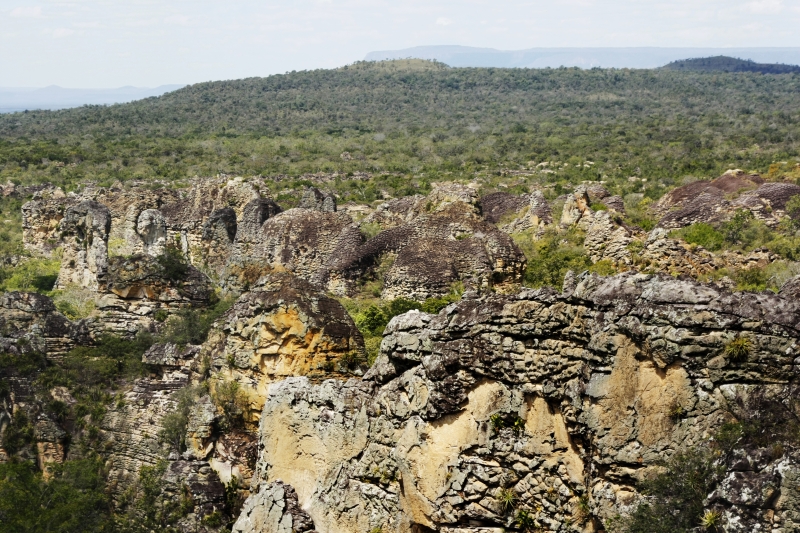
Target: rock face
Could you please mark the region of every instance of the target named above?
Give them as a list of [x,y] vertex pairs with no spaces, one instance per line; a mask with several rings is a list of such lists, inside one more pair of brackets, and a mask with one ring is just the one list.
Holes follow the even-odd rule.
[[785,207],[790,198],[800,194],[800,186],[789,183],[767,183],[759,175],[748,175],[741,171],[735,169],[712,181],[698,181],[677,188],[663,196],[653,208],[654,213],[661,217],[658,226],[670,229],[683,227],[698,222],[714,222],[728,219],[739,209],[749,210],[757,218],[772,226],[777,225],[785,215]]
[[275,266],[293,271],[298,276],[313,282],[318,282],[325,266],[333,256],[358,246],[362,240],[361,234],[348,215],[311,209],[295,208],[280,213],[267,219],[256,234],[247,239],[237,239],[227,270],[228,284],[249,287]]
[[[464,301],[446,308],[436,316],[413,311],[395,318],[386,330],[378,361],[363,380],[311,382],[306,378],[291,378],[271,386],[261,419],[257,484],[280,480],[296,489],[300,506],[308,512],[318,530],[327,532],[447,530],[477,531],[511,526],[514,514],[500,503],[500,489],[514,490],[519,508],[526,509],[546,531],[567,531],[567,521],[585,531],[596,531],[600,521],[628,510],[639,499],[633,484],[677,450],[706,445],[722,423],[730,419],[730,406],[760,390],[763,395],[782,395],[796,380],[800,310],[796,301],[769,294],[733,294],[706,284],[629,273],[610,278],[584,277],[565,295],[543,290]],[[800,526],[797,498],[770,499],[770,490],[796,482],[800,466],[792,454],[745,468],[726,463],[729,475],[708,504],[724,507],[726,531],[793,531]],[[743,359],[726,355],[725,347],[735,338],[747,337],[753,350]],[[239,531],[257,531],[241,521]]]
[[336,199],[331,193],[324,193],[317,189],[312,187],[305,191],[298,206],[298,207],[306,209],[316,210],[324,212],[336,212],[337,210]]
[[[454,282],[461,282],[467,287],[479,290],[508,290],[520,282],[525,266],[525,257],[510,237],[479,216],[475,205],[452,200],[453,190],[448,195],[443,192],[418,202],[429,207],[430,211],[410,217],[409,221],[389,228],[360,245],[343,247],[329,262],[325,272],[320,276],[330,290],[338,294],[349,294],[360,281],[374,275],[378,266],[388,257],[393,257],[394,261],[383,276],[382,298],[389,300],[400,298],[420,300],[447,294]],[[473,193],[470,188],[463,196]]]
[[63,218],[59,224],[59,229],[64,247],[60,271],[55,287],[63,289],[73,284],[90,289],[97,290],[105,284],[108,265],[108,238],[111,226],[111,217],[107,207],[94,201],[84,201],[66,210]]
[[247,396],[248,404],[247,421],[255,426],[260,416],[267,393],[271,384],[291,376],[307,375],[318,380],[330,376],[358,370],[357,362],[363,360],[363,338],[350,317],[340,303],[325,295],[308,282],[289,273],[275,273],[262,280],[258,287],[239,298],[210,334],[202,355],[209,358],[214,369],[213,375],[217,383],[233,380],[239,383]]
[[15,355],[22,353],[35,353],[46,354],[53,359],[62,355],[76,345],[88,344],[90,340],[89,331],[84,321],[73,323],[58,311],[50,298],[36,293],[8,292],[0,295],[0,352]]
[[268,533],[314,533],[313,523],[307,513],[300,508],[296,492],[292,487],[278,481],[270,484],[262,484],[258,489],[255,495],[247,500],[237,521],[231,530],[235,533],[253,532]]
[[187,307],[203,307],[209,304],[213,292],[209,278],[191,265],[184,265],[181,273],[169,273],[157,259],[145,254],[138,254],[131,257],[112,257],[109,262],[106,291],[98,300],[95,316],[88,320],[89,326],[98,335],[105,331],[125,336],[133,336],[140,330],[150,330],[154,328],[156,311],[170,313]]
[[507,193],[493,193],[482,198],[481,203],[484,218],[489,222],[496,224],[506,233],[512,234],[527,231],[541,232],[545,226],[552,223],[552,213],[549,205],[541,191],[537,190],[527,195],[514,195]]

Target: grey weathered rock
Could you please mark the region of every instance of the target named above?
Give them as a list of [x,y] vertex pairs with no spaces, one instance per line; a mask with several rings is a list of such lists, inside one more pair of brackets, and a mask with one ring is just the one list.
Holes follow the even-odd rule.
[[111,224],[111,218],[108,208],[96,202],[88,200],[68,208],[59,224],[59,229],[63,245],[63,254],[58,278],[56,282],[56,288],[65,288],[72,284],[91,289],[97,290],[105,284],[108,265],[108,240]]
[[315,525],[307,513],[300,508],[296,492],[292,487],[277,481],[269,484],[261,484],[255,493],[247,499],[237,520],[232,529],[233,533],[313,533]]
[[299,208],[316,210],[324,212],[336,212],[337,208],[335,197],[329,193],[324,193],[315,188],[312,187],[305,190],[298,206]]
[[601,260],[609,260],[618,265],[632,265],[631,253],[627,248],[632,239],[631,231],[624,227],[615,223],[608,211],[598,211],[592,215],[586,231],[584,246],[591,260],[596,263]]
[[147,254],[153,256],[158,256],[164,253],[166,248],[167,231],[166,222],[159,211],[152,209],[147,209],[140,213],[137,220],[136,231],[137,235],[141,238],[143,251]]
[[567,195],[563,208],[560,223],[561,227],[571,227],[591,217],[592,211],[590,207],[590,200],[585,186],[578,186],[574,192]]
[[737,210],[744,209],[749,211],[757,218],[772,226],[777,225],[786,214],[785,207],[790,198],[800,194],[800,186],[792,183],[777,182],[766,182],[759,175],[748,175],[739,170],[725,172],[723,176],[711,181],[699,181],[677,188],[663,196],[654,207],[653,211],[660,216],[659,226],[666,228],[677,228],[700,222],[715,222],[727,220],[733,216]]
[[49,358],[57,358],[77,345],[88,344],[90,340],[88,328],[84,322],[72,322],[59,312],[49,297],[36,293],[14,292],[0,294],[0,351],[10,354],[31,353],[47,354]]
[[391,227],[363,243],[341,248],[329,261],[320,277],[327,285],[328,289],[338,294],[349,294],[360,280],[376,274],[376,268],[388,257],[394,257],[394,261],[384,274],[382,298],[390,300],[402,297],[420,300],[447,294],[455,281],[473,289],[509,290],[520,282],[526,259],[511,238],[476,214],[473,206],[459,201],[447,201],[450,197],[441,193],[437,198],[445,205],[434,204],[430,213],[420,214],[407,223]]

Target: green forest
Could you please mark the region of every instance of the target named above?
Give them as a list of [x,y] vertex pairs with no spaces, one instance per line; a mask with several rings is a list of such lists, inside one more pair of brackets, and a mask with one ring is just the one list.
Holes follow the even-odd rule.
[[0,182],[28,183],[51,182],[69,189],[86,179],[107,185],[116,181],[158,179],[177,181],[197,175],[299,175],[316,172],[352,173],[362,171],[435,179],[522,168],[545,162],[558,163],[550,182],[603,179],[622,193],[630,175],[648,178],[647,195],[654,198],[686,176],[714,176],[731,167],[767,172],[772,163],[796,159],[800,137],[800,74],[715,73],[654,70],[450,68],[434,62],[410,60],[379,63],[360,63],[339,69],[295,72],[267,77],[196,84],[166,95],[127,104],[0,115]]

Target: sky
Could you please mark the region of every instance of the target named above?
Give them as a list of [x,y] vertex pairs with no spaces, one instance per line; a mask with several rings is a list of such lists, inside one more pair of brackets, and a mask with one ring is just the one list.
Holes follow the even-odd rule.
[[53,84],[65,87],[104,88],[130,85],[148,87],[170,84],[261,76],[291,71],[341,66],[361,59],[370,51],[440,44],[452,44],[509,50],[542,47],[658,46],[669,47],[800,47],[800,0],[429,0],[0,0],[0,87],[41,87]]

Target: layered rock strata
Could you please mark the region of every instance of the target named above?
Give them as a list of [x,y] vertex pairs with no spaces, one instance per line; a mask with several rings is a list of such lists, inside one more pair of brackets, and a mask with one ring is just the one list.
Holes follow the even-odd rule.
[[[260,426],[260,452],[256,485],[280,480],[296,489],[300,506],[308,512],[317,530],[329,532],[458,530],[475,532],[511,526],[517,510],[526,510],[545,531],[598,531],[603,520],[630,511],[639,499],[635,485],[677,451],[714,445],[713,436],[739,405],[754,394],[781,395],[798,380],[795,361],[799,354],[800,312],[797,301],[770,294],[733,294],[712,285],[630,273],[610,278],[584,277],[566,294],[543,290],[469,300],[449,306],[436,316],[413,311],[394,319],[385,332],[380,358],[363,380],[311,382],[306,378],[291,378],[270,387]],[[800,507],[789,489],[800,474],[796,453],[741,467],[726,462],[726,479],[706,504],[724,516],[726,531],[792,531],[800,526]],[[747,338],[752,350],[744,359],[728,356],[725,347],[737,338]],[[787,490],[787,498],[749,497],[768,485],[775,495]],[[516,510],[502,503],[502,490],[513,490]]]

